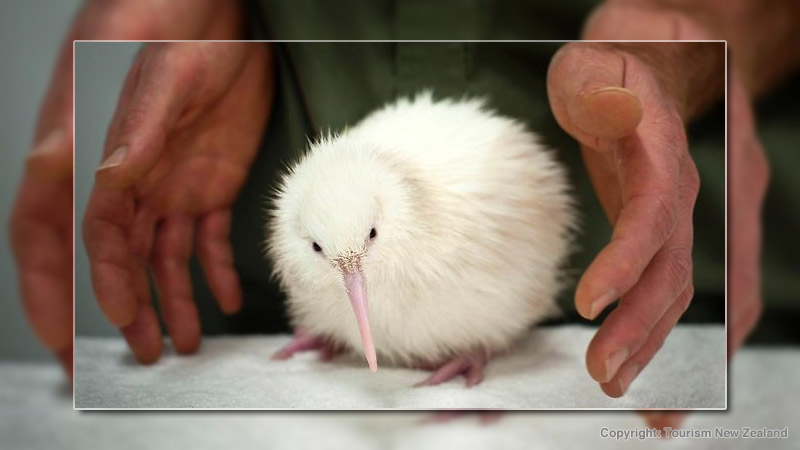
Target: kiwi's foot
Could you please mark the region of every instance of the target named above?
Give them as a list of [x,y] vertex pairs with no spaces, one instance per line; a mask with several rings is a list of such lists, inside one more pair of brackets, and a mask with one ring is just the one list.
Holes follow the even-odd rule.
[[456,357],[446,362],[437,368],[432,366],[434,373],[425,380],[414,385],[416,387],[437,385],[451,380],[457,376],[463,374],[466,378],[466,387],[471,387],[476,385],[483,381],[484,377],[483,370],[488,361],[488,357],[485,351],[477,351],[458,357]]
[[296,354],[301,352],[318,350],[320,353],[320,361],[331,361],[341,350],[335,345],[320,337],[310,335],[302,331],[297,331],[288,344],[272,355],[271,360],[287,360]]

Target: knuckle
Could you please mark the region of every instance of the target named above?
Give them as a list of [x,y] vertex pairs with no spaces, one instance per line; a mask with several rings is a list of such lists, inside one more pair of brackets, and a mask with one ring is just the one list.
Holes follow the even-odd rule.
[[[624,277],[633,272],[634,268],[634,263],[631,258],[616,258],[615,264],[617,267],[617,273],[620,273]],[[626,238],[621,238],[617,241],[621,244],[628,239]],[[626,243],[629,247],[631,245]]]
[[140,99],[145,101],[132,103],[121,120],[118,140],[119,142],[114,144],[135,145],[135,146],[146,145],[149,151],[164,143],[167,138],[167,131],[163,122],[153,120],[153,116],[154,112],[147,101],[144,99]]
[[[678,222],[678,212],[677,203],[670,194],[660,193],[654,194],[639,194],[629,198],[623,214],[627,211],[636,211],[641,218],[629,216],[629,226],[620,228],[615,231],[617,239],[641,242],[641,236],[642,230],[646,230],[648,240],[653,240],[657,242],[659,247],[673,234]],[[635,220],[636,226],[632,225]]]
[[685,288],[692,278],[692,263],[690,253],[684,250],[674,250],[670,252],[666,273],[667,280],[673,291],[673,297],[680,294]]
[[146,105],[139,102],[132,102],[125,114],[122,120],[121,129],[123,133],[131,133],[140,128],[147,122],[148,115],[151,113],[146,106]]
[[187,266],[191,257],[192,252],[191,249],[186,249],[181,245],[177,245],[164,242],[159,243],[157,242],[152,251],[150,261],[152,266],[164,269],[170,269],[178,267]]
[[101,233],[99,232],[104,220],[97,217],[92,217],[87,215],[87,216],[83,221],[82,230],[82,234],[87,253],[90,259],[96,258],[98,254],[103,247],[102,242],[103,241]]
[[676,109],[668,109],[663,117],[664,123],[660,139],[665,148],[669,150],[669,154],[672,159],[674,164],[680,165],[684,160],[684,158],[691,160],[688,152],[689,146],[689,142],[684,121],[681,117],[680,112]]
[[649,261],[645,261],[640,257],[631,257],[622,259],[617,264],[618,268],[613,278],[605,282],[611,281],[617,288],[621,292],[626,292],[635,286],[639,280]]
[[674,204],[669,204],[663,199],[658,199],[658,222],[661,227],[660,232],[660,236],[665,240],[671,235],[676,225],[677,219],[677,209]]
[[662,196],[656,196],[652,199],[655,203],[655,209],[653,223],[654,224],[653,231],[659,242],[665,242],[671,235],[677,223],[677,209],[674,202],[668,201]]
[[157,271],[170,271],[184,266],[189,261],[184,261],[180,258],[173,255],[166,254],[162,251],[155,251],[152,255],[150,261],[151,266]]
[[692,195],[692,199],[696,198],[698,192],[699,192],[701,184],[701,180],[700,175],[695,163],[690,159],[687,165],[686,186],[689,191]]
[[635,269],[633,261],[629,258],[625,258],[619,260],[617,264],[618,272],[624,276],[625,278],[629,277],[633,275]]
[[161,49],[159,56],[156,61],[165,72],[170,74],[179,86],[184,86],[191,82],[196,78],[202,79],[207,69],[206,65],[199,63],[202,59],[199,55],[200,51],[196,45],[183,43],[166,43]]
[[614,250],[610,253],[604,253],[601,260],[595,260],[598,267],[603,267],[614,268],[610,273],[605,269],[601,270],[607,274],[604,276],[595,276],[596,283],[604,286],[615,285],[620,292],[626,292],[635,284],[648,262],[639,253],[631,251],[638,245],[638,241],[631,236],[623,235],[613,239]]
[[186,53],[187,47],[179,43],[165,43],[158,47],[159,51],[158,56],[154,58],[154,62],[164,68],[173,70],[184,65],[192,59],[188,58]]
[[143,51],[141,57],[141,79],[156,80],[160,91],[151,94],[162,96],[166,94],[179,97],[184,96],[201,80],[208,79],[208,67],[202,61],[198,54],[199,50],[190,43],[176,43],[150,43]]

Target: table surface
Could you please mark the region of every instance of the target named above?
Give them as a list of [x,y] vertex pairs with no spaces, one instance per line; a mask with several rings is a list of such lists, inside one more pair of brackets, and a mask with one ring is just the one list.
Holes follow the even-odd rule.
[[190,356],[177,355],[169,351],[153,366],[142,366],[136,363],[121,338],[77,338],[75,348],[75,407],[80,408],[244,408],[357,409],[504,408],[527,409],[552,408],[726,408],[726,394],[724,328],[717,325],[678,326],[672,333],[659,353],[621,399],[607,398],[585,370],[585,350],[596,329],[589,327],[570,325],[539,328],[533,331],[507,353],[496,357],[488,365],[483,384],[467,389],[462,376],[438,386],[414,388],[413,384],[427,377],[430,372],[382,366],[376,373],[371,373],[359,355],[343,355],[330,362],[321,362],[315,352],[302,353],[287,361],[270,361],[269,356],[289,340],[289,336],[229,337],[205,338],[198,353]]

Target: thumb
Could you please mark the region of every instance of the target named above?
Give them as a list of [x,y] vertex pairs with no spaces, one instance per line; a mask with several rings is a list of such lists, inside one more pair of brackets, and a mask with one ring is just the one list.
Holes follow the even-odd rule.
[[172,67],[162,61],[151,64],[151,59],[146,56],[140,56],[140,60],[134,65],[124,86],[108,132],[103,161],[96,171],[96,180],[99,186],[114,189],[122,189],[132,186],[154,167],[163,153],[169,132],[172,128],[186,101],[188,89],[186,79],[180,75],[177,67]]
[[642,117],[642,108],[640,100],[636,93],[625,87],[625,62],[623,54],[601,44],[571,43],[562,47],[554,56],[549,67],[547,79],[548,96],[554,116],[561,127],[585,146],[597,149],[599,140],[610,140],[619,139],[634,133]]

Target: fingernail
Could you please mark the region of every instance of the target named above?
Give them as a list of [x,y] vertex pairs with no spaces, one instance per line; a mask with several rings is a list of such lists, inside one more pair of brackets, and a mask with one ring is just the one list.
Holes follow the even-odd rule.
[[128,148],[124,146],[121,146],[114,151],[97,169],[99,171],[119,166],[124,160],[128,152]]
[[611,380],[616,374],[620,367],[627,359],[629,355],[629,352],[627,348],[623,348],[614,352],[607,357],[605,364],[606,371],[605,372],[605,378],[600,382],[607,382]]
[[593,90],[588,93],[591,95],[598,94],[608,92],[617,92],[627,94],[632,96],[636,95],[628,89],[616,86],[604,86],[606,87],[601,87]]
[[63,136],[62,130],[58,129],[52,131],[34,147],[30,151],[27,158],[34,158],[51,154],[58,149],[59,142]]
[[592,302],[590,308],[590,313],[588,319],[595,319],[603,309],[614,301],[617,297],[617,293],[616,289],[612,289],[595,298]]
[[638,374],[640,370],[640,366],[637,364],[631,364],[623,369],[620,373],[618,379],[618,384],[621,394],[625,394],[629,387],[632,382]]

